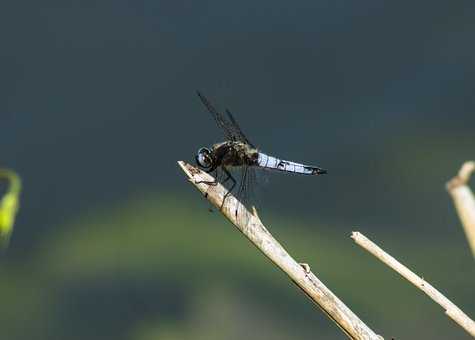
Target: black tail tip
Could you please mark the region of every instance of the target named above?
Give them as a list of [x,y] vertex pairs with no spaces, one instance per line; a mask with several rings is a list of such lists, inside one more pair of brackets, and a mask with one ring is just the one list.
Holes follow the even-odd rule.
[[325,169],[317,168],[316,170],[316,174],[320,175],[322,174],[326,174],[329,172]]

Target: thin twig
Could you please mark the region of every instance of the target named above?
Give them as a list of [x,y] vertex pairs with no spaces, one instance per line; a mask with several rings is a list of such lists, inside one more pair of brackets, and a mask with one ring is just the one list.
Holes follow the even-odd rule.
[[458,174],[445,185],[452,197],[460,219],[464,228],[467,239],[472,251],[473,256],[475,257],[475,199],[473,194],[467,184],[473,171],[475,171],[475,161],[470,161],[463,164]]
[[[253,209],[254,213],[249,212],[234,196],[228,195],[221,210],[225,217],[230,221],[262,252],[276,265],[287,274],[294,283],[335,322],[350,339],[381,340],[382,338],[376,334],[367,326],[341,301],[311,272],[309,265],[297,263],[273,237],[264,226],[257,215],[257,212]],[[203,182],[211,182],[215,179],[208,174],[186,163],[180,161],[179,164],[189,178],[190,182],[196,186],[205,196],[209,201],[219,209],[222,203],[223,198],[227,191],[221,184],[209,185]]]
[[351,237],[358,244],[394,270],[425,293],[437,303],[445,309],[447,315],[463,328],[470,334],[475,337],[475,322],[471,319],[460,309],[425,280],[414,273],[409,269],[394,258],[388,254],[374,243],[359,232],[353,232]]

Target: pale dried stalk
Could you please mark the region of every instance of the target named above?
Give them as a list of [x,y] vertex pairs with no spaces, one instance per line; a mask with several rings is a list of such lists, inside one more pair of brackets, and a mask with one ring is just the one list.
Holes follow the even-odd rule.
[[471,190],[467,184],[473,171],[475,171],[475,161],[471,161],[463,164],[457,176],[450,180],[446,185],[447,189],[452,197],[460,219],[464,228],[467,239],[472,251],[473,256],[475,257],[475,199]]
[[365,249],[394,270],[425,293],[437,303],[445,309],[446,314],[470,334],[475,337],[475,322],[471,319],[461,310],[454,304],[431,285],[387,253],[359,232],[353,232],[351,238],[353,238],[356,243]]
[[[254,213],[250,213],[234,196],[229,194],[221,211],[227,219],[233,223],[244,235],[276,265],[287,274],[294,283],[305,292],[307,296],[323,310],[342,330],[351,339],[379,340],[384,339],[377,335],[367,326],[341,301],[311,272],[307,264],[298,264],[273,237],[261,222],[254,208]],[[186,163],[180,161],[179,164],[189,178],[190,182],[198,188],[212,204],[219,208],[227,191],[222,185],[208,185],[199,181],[213,181],[214,177]]]

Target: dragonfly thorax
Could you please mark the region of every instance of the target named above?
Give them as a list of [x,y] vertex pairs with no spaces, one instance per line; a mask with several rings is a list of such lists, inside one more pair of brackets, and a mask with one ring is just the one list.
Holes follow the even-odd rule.
[[238,141],[225,141],[225,142],[214,144],[211,150],[214,157],[215,164],[218,166],[222,166],[231,168],[234,167],[247,166],[251,166],[256,165],[258,154],[257,150],[248,144],[244,142]]

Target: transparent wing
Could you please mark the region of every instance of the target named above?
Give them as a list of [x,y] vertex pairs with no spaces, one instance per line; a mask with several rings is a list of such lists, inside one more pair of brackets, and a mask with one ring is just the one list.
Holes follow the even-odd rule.
[[207,98],[198,91],[197,90],[197,94],[202,102],[211,114],[216,122],[219,128],[221,128],[224,134],[226,139],[233,140],[235,140],[235,137],[234,137],[231,129],[229,124],[221,113],[211,104]]
[[255,147],[253,145],[246,136],[245,136],[237,122],[234,118],[230,111],[227,109],[226,108],[226,112],[230,121],[232,125],[233,134],[238,137],[236,138],[239,140],[245,142],[253,147]]
[[241,169],[241,176],[238,189],[236,195],[239,200],[248,208],[250,209],[251,205],[255,205],[255,199],[254,194],[255,194],[254,190],[257,184],[256,181],[256,176],[254,168],[247,166],[243,166]]
[[252,146],[253,146],[248,139],[244,134],[238,124],[229,110],[226,110],[226,117],[216,109],[204,95],[203,96],[198,90],[197,93],[200,99],[205,106],[212,115],[217,124],[222,130],[225,136],[228,140],[244,142]]

